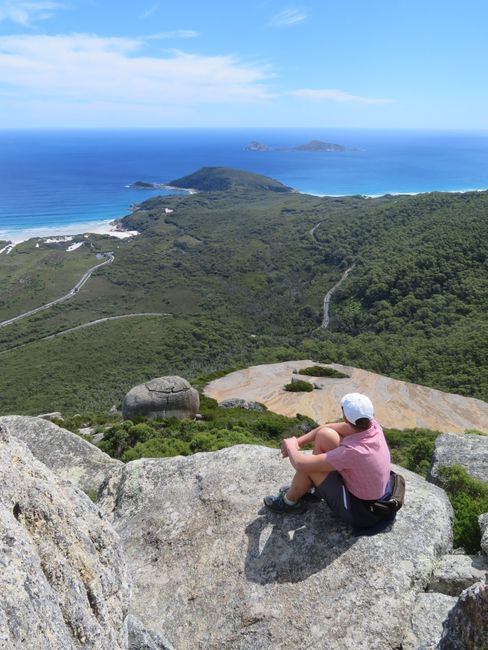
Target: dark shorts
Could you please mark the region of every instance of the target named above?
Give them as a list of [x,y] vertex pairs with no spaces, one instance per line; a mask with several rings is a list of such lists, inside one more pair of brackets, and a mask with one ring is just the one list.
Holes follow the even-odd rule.
[[388,523],[393,519],[389,517],[388,518],[369,512],[368,503],[356,497],[349,492],[345,486],[343,479],[339,472],[335,471],[329,473],[326,479],[319,486],[315,488],[315,494],[324,499],[334,514],[343,521],[358,529],[367,528],[374,526],[380,522]]

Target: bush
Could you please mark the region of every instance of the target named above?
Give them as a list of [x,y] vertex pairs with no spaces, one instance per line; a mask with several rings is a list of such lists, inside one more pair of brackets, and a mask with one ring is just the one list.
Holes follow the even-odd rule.
[[488,512],[488,485],[470,476],[465,469],[458,465],[450,467],[441,467],[439,473],[439,480],[446,491],[453,507],[455,515],[453,530],[455,547],[461,546],[468,554],[476,554],[480,549],[481,533],[479,528],[478,519],[479,515]]
[[314,390],[314,388],[312,384],[306,381],[299,380],[292,383],[286,384],[283,389],[290,392],[310,392]]
[[349,378],[349,375],[348,375],[329,367],[323,367],[315,365],[310,367],[305,368],[298,371],[298,374],[317,377],[342,378]]
[[393,462],[419,474],[425,478],[431,464],[436,438],[440,433],[418,428],[420,429],[407,430],[385,429],[384,433],[390,449],[392,461]]

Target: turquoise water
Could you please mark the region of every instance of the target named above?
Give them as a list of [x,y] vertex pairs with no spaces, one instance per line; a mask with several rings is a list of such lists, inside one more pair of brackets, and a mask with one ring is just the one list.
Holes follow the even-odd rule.
[[[410,193],[434,191],[462,191],[488,188],[488,133],[331,129],[216,129],[140,130],[0,130],[0,239],[41,228],[60,229],[70,225],[111,220],[127,214],[129,205],[164,192],[131,190],[125,186],[137,180],[165,182],[190,173],[203,166],[227,166],[262,173],[304,192],[328,195]],[[250,152],[243,149],[253,139],[277,147],[290,147],[305,143],[312,138],[349,146],[353,151],[332,153],[294,152],[286,151]]]

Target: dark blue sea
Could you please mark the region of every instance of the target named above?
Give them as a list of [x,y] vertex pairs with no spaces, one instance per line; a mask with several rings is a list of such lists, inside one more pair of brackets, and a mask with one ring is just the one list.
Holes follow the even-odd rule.
[[[129,213],[129,205],[164,192],[132,190],[125,186],[135,181],[166,182],[190,173],[203,166],[227,166],[262,173],[304,192],[322,195],[380,195],[388,193],[413,193],[435,191],[463,191],[488,188],[488,132],[444,132],[384,130],[320,129],[137,129],[121,130],[0,130],[0,239],[17,239],[38,234],[86,231],[88,223],[109,221]],[[249,141],[259,141],[274,147],[291,147],[305,143],[312,139],[340,144],[352,149],[346,152],[328,153],[281,151],[260,152],[244,151]]]

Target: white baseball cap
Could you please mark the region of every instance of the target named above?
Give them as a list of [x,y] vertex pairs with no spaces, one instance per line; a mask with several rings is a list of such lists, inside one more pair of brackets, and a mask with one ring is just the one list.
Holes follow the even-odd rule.
[[341,406],[345,416],[350,423],[355,424],[360,418],[365,418],[372,420],[374,416],[374,410],[372,402],[366,395],[359,393],[348,393],[341,400]]

